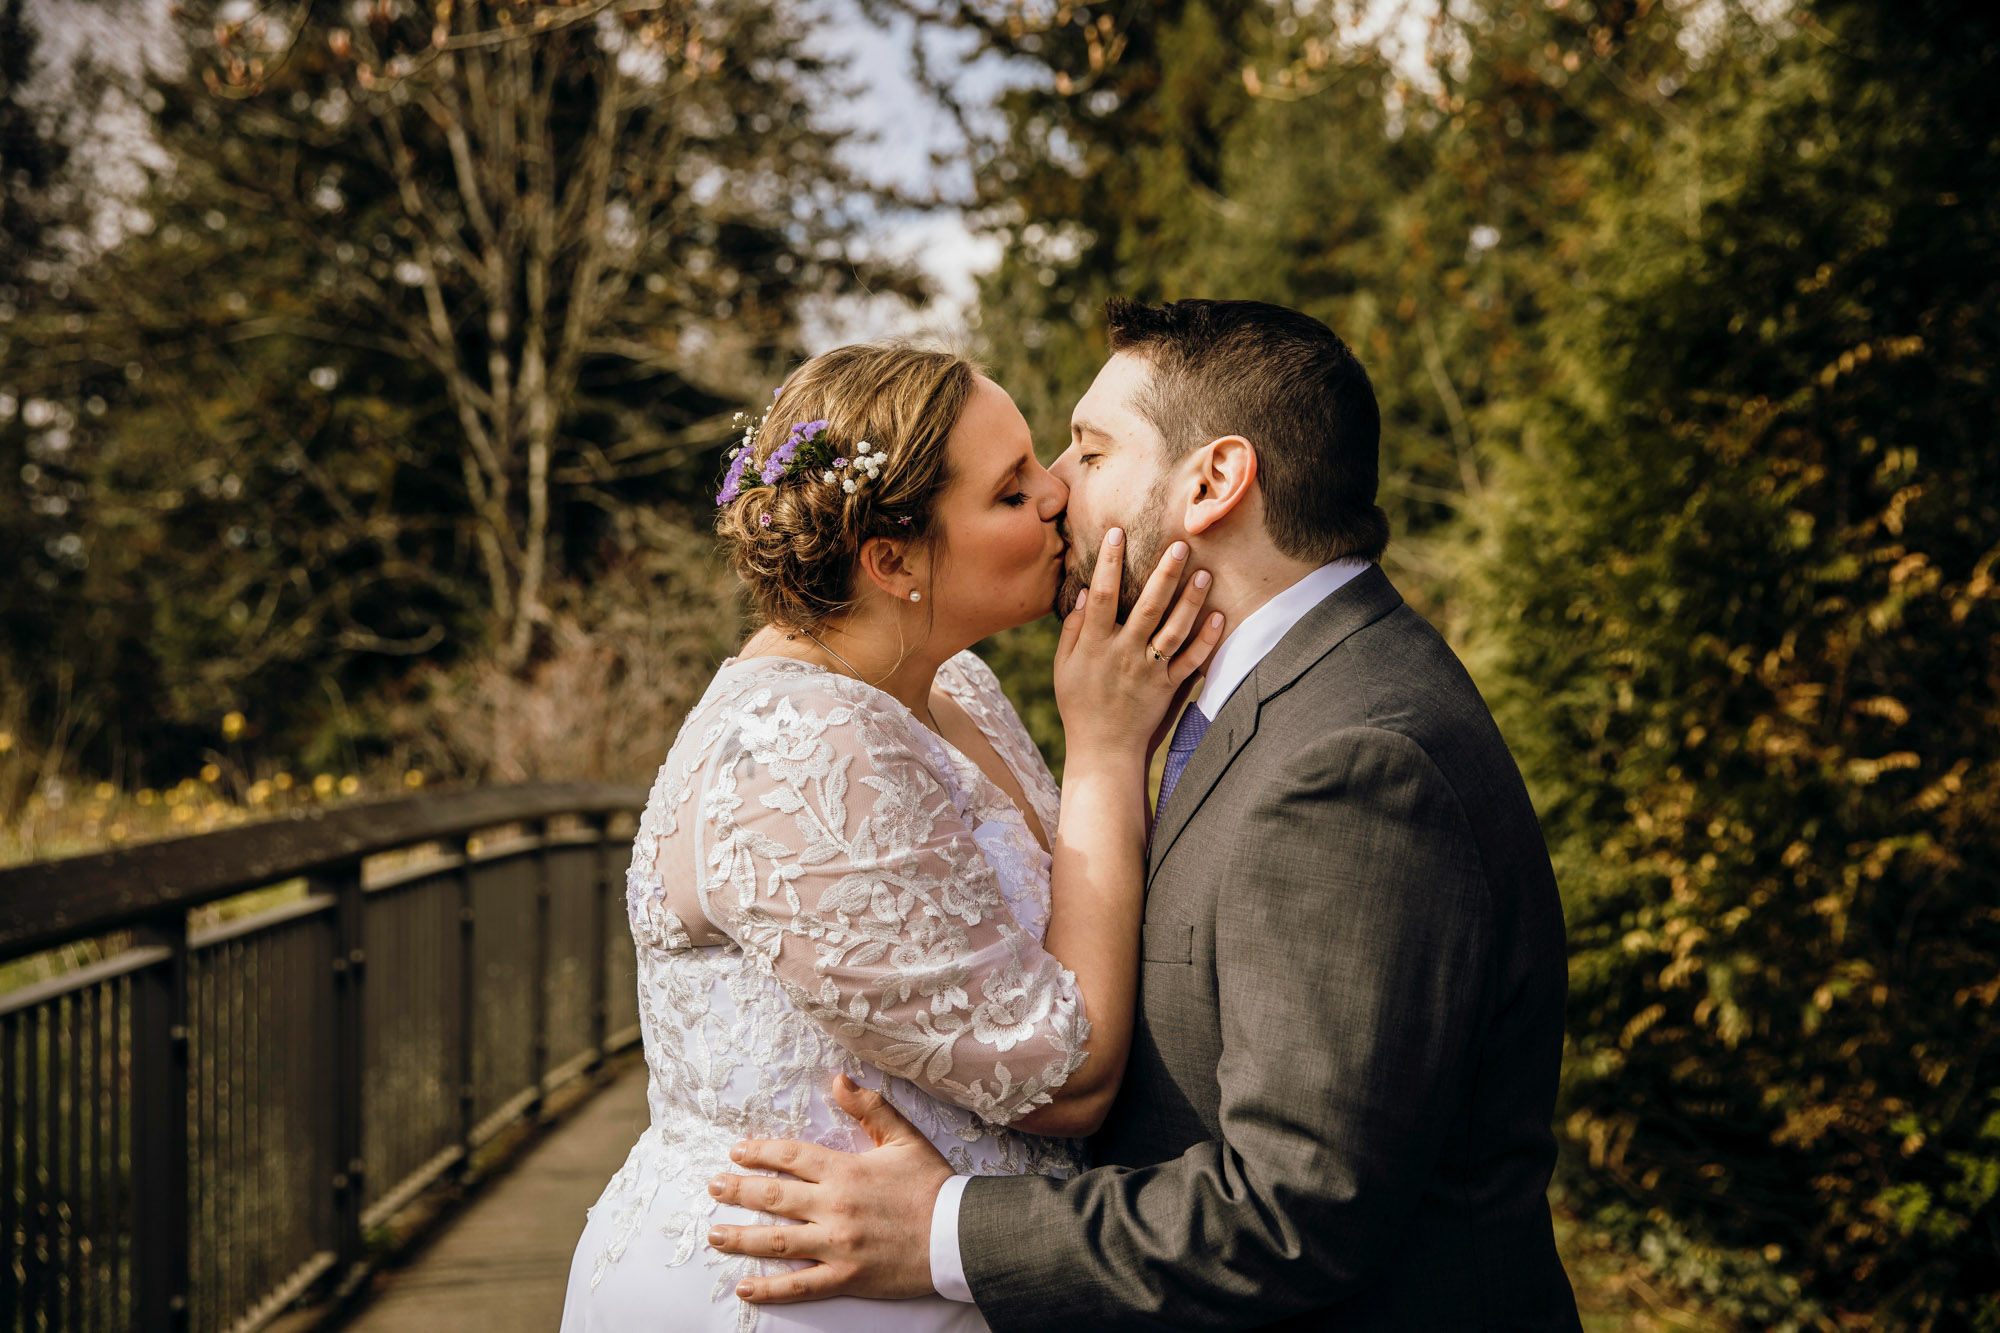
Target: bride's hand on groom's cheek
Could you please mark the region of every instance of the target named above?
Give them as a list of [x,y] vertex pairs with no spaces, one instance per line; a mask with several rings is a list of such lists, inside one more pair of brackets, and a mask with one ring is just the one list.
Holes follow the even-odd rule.
[[1069,752],[1122,754],[1134,751],[1150,754],[1163,738],[1162,732],[1222,637],[1222,615],[1201,616],[1213,580],[1201,569],[1183,583],[1190,552],[1187,543],[1175,540],[1163,553],[1123,623],[1116,620],[1125,551],[1124,534],[1115,527],[1107,532],[1088,585],[1064,620],[1055,658],[1054,683]]
[[877,1298],[909,1298],[933,1293],[928,1250],[930,1221],[938,1190],[953,1173],[945,1159],[877,1093],[856,1087],[843,1076],[833,1081],[832,1098],[863,1125],[877,1147],[863,1154],[850,1154],[812,1144],[784,1141],[746,1141],[733,1147],[731,1157],[739,1166],[782,1171],[792,1178],[724,1175],[710,1182],[709,1193],[721,1202],[794,1219],[800,1226],[715,1226],[708,1234],[709,1245],[725,1253],[816,1262],[795,1272],[746,1279],[737,1286],[737,1296],[754,1303],[784,1303],[843,1295]]

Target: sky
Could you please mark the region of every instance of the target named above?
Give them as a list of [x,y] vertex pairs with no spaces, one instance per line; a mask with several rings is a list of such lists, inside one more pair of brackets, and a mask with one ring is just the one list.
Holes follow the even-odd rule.
[[[95,0],[27,0],[27,10],[35,19],[40,41],[35,57],[45,70],[43,92],[60,99],[68,71],[84,55],[129,76],[143,72],[147,52],[171,49],[173,41],[166,0],[135,0],[129,6]],[[92,191],[109,200],[132,200],[146,187],[145,167],[161,159],[151,142],[147,116],[142,107],[125,99],[115,99],[98,109],[88,129],[87,146],[72,158],[87,165]],[[126,209],[112,206],[99,214],[98,242],[109,245],[121,232]]]
[[[830,120],[856,132],[847,149],[848,160],[868,178],[914,196],[961,202],[969,197],[972,184],[959,128],[915,78],[909,24],[884,27],[868,22],[850,0],[826,0],[827,51],[848,61],[846,77],[856,93],[828,112]],[[809,352],[844,342],[887,335],[929,336],[949,342],[961,337],[977,300],[977,277],[998,263],[1001,247],[995,238],[975,234],[961,208],[948,206],[887,216],[864,242],[873,255],[911,260],[933,279],[938,294],[928,309],[915,312],[899,300],[845,302],[808,320]],[[1026,76],[989,62],[963,73],[959,94],[986,104],[1012,80]],[[935,55],[951,56],[949,49],[937,48]]]

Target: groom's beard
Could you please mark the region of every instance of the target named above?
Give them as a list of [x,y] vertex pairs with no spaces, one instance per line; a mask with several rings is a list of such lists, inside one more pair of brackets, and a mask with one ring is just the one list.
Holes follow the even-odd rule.
[[[1130,614],[1160,558],[1165,545],[1161,535],[1161,512],[1164,502],[1165,482],[1159,482],[1150,493],[1140,513],[1125,523],[1125,555],[1122,565],[1116,618],[1121,625]],[[1088,575],[1094,570],[1102,545],[1103,532],[1098,532],[1088,546],[1078,544],[1067,529],[1066,517],[1059,527],[1069,545],[1062,580],[1053,610],[1060,621],[1074,606],[1077,597],[1088,584]]]

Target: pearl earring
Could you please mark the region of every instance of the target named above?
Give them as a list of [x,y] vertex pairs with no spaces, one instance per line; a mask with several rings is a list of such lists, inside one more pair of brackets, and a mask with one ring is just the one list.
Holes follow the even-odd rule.
[[921,596],[920,591],[912,590],[909,595],[909,599],[912,603],[921,601]]

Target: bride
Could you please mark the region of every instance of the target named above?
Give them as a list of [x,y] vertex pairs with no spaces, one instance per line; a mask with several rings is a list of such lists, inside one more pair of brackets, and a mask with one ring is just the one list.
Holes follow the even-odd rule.
[[848,346],[797,369],[738,446],[719,496],[718,532],[767,623],[720,670],[685,722],[649,794],[627,880],[652,1121],[589,1215],[570,1270],[562,1333],[653,1333],[657,1330],[985,1330],[975,1306],[937,1298],[757,1307],[735,1299],[736,1283],[785,1263],[721,1255],[703,1242],[712,1224],[781,1221],[715,1203],[705,1189],[741,1138],[800,1139],[856,1151],[869,1140],[828,1093],[836,1074],[880,1092],[963,1173],[1069,1175],[1118,1088],[1132,1029],[1142,891],[1147,763],[1176,695],[1220,641],[1220,616],[1196,626],[1209,579],[1198,573],[1177,600],[1186,547],[1168,550],[1122,627],[1086,598],[1121,599],[1120,533],[1109,533],[1090,589],[1065,619],[1053,677],[1066,728],[1066,788],[1060,796],[1031,739],[972,643],[1047,613],[1063,581],[1065,487],[1038,464],[1027,425],[1007,394],[959,357],[898,347]]

